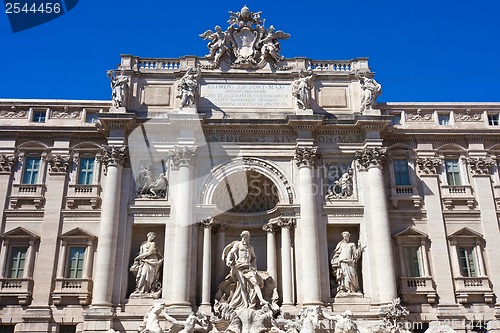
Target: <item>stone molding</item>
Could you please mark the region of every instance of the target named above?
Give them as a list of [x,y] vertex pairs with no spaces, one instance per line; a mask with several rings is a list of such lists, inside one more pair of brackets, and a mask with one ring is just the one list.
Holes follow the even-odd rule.
[[297,147],[295,151],[295,155],[294,158],[298,167],[305,166],[315,166],[320,159],[323,158],[321,154],[317,153],[317,147]]
[[175,149],[169,151],[169,156],[172,161],[174,168],[178,169],[181,166],[192,166],[196,157],[197,147],[193,146],[190,147],[186,146],[177,146],[173,148]]
[[17,157],[13,155],[0,154],[0,173],[12,173],[13,169],[13,167],[17,161]]
[[424,157],[426,158],[417,158],[415,161],[415,165],[417,166],[417,170],[419,175],[438,175],[439,171],[439,167],[442,161],[438,158]]
[[66,174],[69,166],[72,161],[72,157],[65,155],[53,155],[47,158],[47,160],[49,165],[49,174]]
[[361,167],[366,169],[372,166],[381,167],[385,161],[387,157],[387,148],[367,148],[361,151],[357,151],[355,154],[355,158]]
[[119,165],[124,166],[127,164],[129,156],[128,147],[126,146],[103,146],[103,155],[101,160],[103,164],[106,168],[110,165]]
[[471,171],[473,175],[490,175],[491,169],[491,167],[495,164],[495,160],[493,158],[489,157],[481,157],[477,158],[469,158],[467,159],[467,163],[469,164]]

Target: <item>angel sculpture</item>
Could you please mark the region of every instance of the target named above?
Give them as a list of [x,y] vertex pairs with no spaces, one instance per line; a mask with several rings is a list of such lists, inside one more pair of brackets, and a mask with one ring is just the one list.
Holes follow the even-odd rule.
[[280,30],[276,31],[275,30],[274,26],[271,25],[267,31],[263,27],[261,30],[261,40],[259,41],[257,46],[260,47],[260,51],[263,58],[270,58],[275,62],[279,62],[285,58],[279,54],[280,48],[280,44],[278,39],[288,39],[291,35]]
[[228,49],[227,44],[228,43],[227,38],[227,34],[217,25],[215,28],[215,32],[208,30],[198,36],[204,39],[209,39],[210,41],[207,46],[210,52],[206,57],[208,59],[214,59],[214,66],[218,66],[222,58],[226,53]]
[[180,321],[172,317],[164,312],[164,315],[167,321],[169,321],[173,326],[170,331],[170,332],[174,331],[180,333],[192,333],[196,331],[204,331],[204,332],[208,331],[209,325],[208,320],[204,314],[200,314],[196,315],[197,314],[192,313],[187,317],[185,321]]

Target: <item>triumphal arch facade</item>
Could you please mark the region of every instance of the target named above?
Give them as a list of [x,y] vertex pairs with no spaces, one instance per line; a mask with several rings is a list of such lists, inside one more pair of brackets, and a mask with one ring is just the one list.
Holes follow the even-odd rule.
[[294,37],[277,27],[265,25],[262,14],[244,7],[199,36],[208,43],[208,55],[152,59],[122,54],[119,68],[109,71],[112,101],[0,100],[0,173],[2,212],[0,315],[1,332],[165,332],[170,331],[256,333],[272,331],[329,332],[416,331],[477,331],[482,324],[495,331],[500,310],[497,298],[500,291],[500,266],[495,258],[500,240],[498,213],[500,180],[498,173],[500,103],[376,103],[382,90],[365,58],[346,60],[316,60],[288,57],[280,42]]

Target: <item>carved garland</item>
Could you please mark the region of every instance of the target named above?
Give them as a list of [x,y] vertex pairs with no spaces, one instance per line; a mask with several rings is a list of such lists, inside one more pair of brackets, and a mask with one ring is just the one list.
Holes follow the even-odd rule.
[[13,169],[13,167],[17,160],[17,157],[16,157],[12,155],[7,155],[4,154],[0,155],[0,172],[5,173],[11,173]]
[[383,148],[367,148],[362,151],[358,151],[355,153],[355,157],[360,166],[364,168],[367,168],[371,166],[382,166],[385,161],[387,157],[387,149]]
[[417,158],[415,162],[418,171],[420,175],[437,175],[441,162],[439,158],[433,158],[427,157],[425,158]]
[[294,158],[296,162],[297,166],[315,166],[322,156],[321,154],[317,153],[317,147],[297,147],[295,151],[295,155]]
[[470,166],[471,171],[473,175],[489,175],[491,170],[491,167],[495,164],[495,160],[494,159],[490,157],[485,157],[487,158],[468,158],[467,161]]

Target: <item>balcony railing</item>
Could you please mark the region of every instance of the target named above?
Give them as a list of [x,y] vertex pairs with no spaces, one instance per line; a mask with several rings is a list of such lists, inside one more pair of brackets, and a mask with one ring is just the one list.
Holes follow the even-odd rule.
[[454,277],[455,285],[455,292],[457,299],[460,303],[468,303],[470,295],[479,295],[483,297],[485,302],[490,303],[493,301],[493,294],[488,277]]
[[67,195],[66,200],[68,207],[73,208],[80,204],[85,204],[90,205],[94,208],[98,208],[100,204],[101,200],[100,198],[101,186],[97,184],[95,185],[90,185],[70,184]]
[[44,200],[44,196],[46,189],[45,185],[41,184],[13,184],[12,191],[10,198],[10,206],[13,208],[19,207],[18,206],[23,203],[29,203],[34,204],[36,208],[40,208],[43,204]]
[[410,302],[420,302],[421,298],[424,297],[426,298],[428,303],[435,303],[437,296],[435,290],[434,282],[431,277],[400,277],[400,283],[401,293],[405,301]]
[[28,304],[31,298],[33,286],[33,280],[29,278],[19,278],[21,279],[13,278],[0,278],[0,300],[6,298],[17,298],[18,303],[22,305]]
[[91,300],[92,284],[92,279],[81,279],[61,278],[57,278],[54,291],[52,293],[52,297],[54,304],[58,305],[63,304],[69,304],[77,300],[79,304],[84,305],[89,304]]
[[448,185],[444,185],[440,188],[442,188],[442,197],[443,203],[446,208],[451,208],[455,204],[460,202],[464,202],[471,209],[475,207],[475,199],[473,195],[473,188],[469,185],[462,185],[456,186]]

